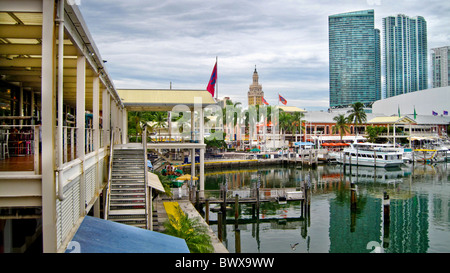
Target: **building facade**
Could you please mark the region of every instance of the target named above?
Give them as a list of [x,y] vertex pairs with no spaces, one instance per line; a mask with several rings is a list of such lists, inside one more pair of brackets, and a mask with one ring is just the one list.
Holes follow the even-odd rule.
[[380,34],[379,30],[374,28],[374,10],[365,10],[333,15],[329,16],[329,40],[330,106],[331,108],[349,105],[356,102],[360,102],[369,104],[381,98]]
[[444,46],[446,47],[435,48],[431,49],[432,53],[431,52],[432,70],[432,82],[433,80],[432,86],[433,88],[449,86],[450,84],[449,76],[450,56],[450,46]]
[[248,105],[262,105],[263,103],[264,92],[262,90],[262,85],[258,83],[259,77],[255,66],[255,69],[253,75],[253,81],[251,85],[249,86],[248,97]]
[[412,18],[402,14],[398,14],[400,15],[383,18],[383,24],[384,64],[383,68],[385,77],[385,97],[387,98],[398,95],[425,89],[428,89],[427,40],[427,25],[425,19],[420,16]]

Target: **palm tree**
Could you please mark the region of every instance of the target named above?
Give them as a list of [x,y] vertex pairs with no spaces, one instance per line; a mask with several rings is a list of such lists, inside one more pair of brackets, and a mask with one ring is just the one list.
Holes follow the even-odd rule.
[[153,120],[155,123],[156,128],[159,130],[159,136],[161,142],[161,129],[166,127],[167,116],[165,112],[157,112],[155,115]]
[[[293,118],[293,124],[292,122],[294,132],[293,133],[297,134],[299,128],[301,130],[302,125],[301,121],[303,117],[304,119],[304,114],[301,112],[294,112],[292,116]],[[297,137],[295,137],[295,141],[297,141]]]
[[189,218],[188,215],[183,212],[179,206],[177,206],[177,210],[175,215],[169,215],[167,220],[164,225],[165,229],[164,233],[177,237],[184,239],[191,253],[211,253],[214,251],[208,231],[206,226],[203,226],[197,218]]
[[280,111],[279,118],[279,122],[281,133],[283,136],[283,142],[285,138],[285,134],[292,126],[292,117],[290,114],[283,111]]
[[347,118],[343,115],[345,114],[339,114],[339,115],[334,117],[333,120],[336,121],[336,125],[332,127],[332,131],[335,135],[338,131],[339,133],[341,142],[344,134],[347,134],[349,131],[349,127],[347,124]]
[[367,121],[367,117],[365,112],[364,111],[364,105],[360,102],[356,102],[351,105],[351,109],[346,112],[349,113],[349,114],[347,118],[349,122],[354,124],[355,126],[356,132],[356,136],[358,133],[357,126],[366,122]]

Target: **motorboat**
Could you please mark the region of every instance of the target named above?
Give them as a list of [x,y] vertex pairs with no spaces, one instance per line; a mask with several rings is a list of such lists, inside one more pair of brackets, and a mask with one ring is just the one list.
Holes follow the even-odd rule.
[[342,155],[337,158],[338,163],[350,165],[381,167],[387,168],[390,167],[400,167],[403,163],[403,151],[397,148],[387,146],[386,144],[366,143],[352,143],[349,147],[344,149]]

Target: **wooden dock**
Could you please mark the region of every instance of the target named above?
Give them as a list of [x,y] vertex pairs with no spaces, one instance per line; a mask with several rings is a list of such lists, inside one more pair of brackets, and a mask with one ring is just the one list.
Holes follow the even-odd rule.
[[[312,151],[300,153],[298,157],[295,156],[290,158],[285,155],[284,157],[273,158],[257,159],[233,159],[215,160],[205,161],[204,165],[205,169],[219,169],[230,168],[253,167],[263,166],[278,165],[299,165],[304,166],[315,167],[321,162],[317,151],[312,150]],[[176,166],[184,171],[190,171],[191,163],[183,164]],[[201,164],[195,163],[196,168],[199,169]]]

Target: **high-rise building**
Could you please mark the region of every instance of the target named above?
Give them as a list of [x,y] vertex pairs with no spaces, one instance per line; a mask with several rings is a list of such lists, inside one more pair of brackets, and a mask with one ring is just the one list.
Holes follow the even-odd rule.
[[433,88],[441,87],[450,86],[450,46],[444,46],[446,47],[435,48],[431,49],[432,53],[431,55],[432,67],[432,79],[433,83],[432,84]]
[[329,65],[330,107],[345,106],[358,102],[369,104],[377,100],[381,99],[381,73],[380,50],[380,31],[374,28],[374,10],[364,10],[333,15],[329,16]]
[[384,55],[383,53],[384,63],[383,67],[385,78],[385,98],[416,91],[428,88],[427,43],[427,28],[425,19],[420,16],[411,18],[402,14],[398,14],[400,15],[383,18],[383,31]]
[[248,105],[262,105],[263,103],[262,98],[264,97],[264,93],[262,90],[262,85],[258,83],[259,78],[255,65],[255,69],[253,75],[253,81],[251,85],[249,86],[248,97]]

